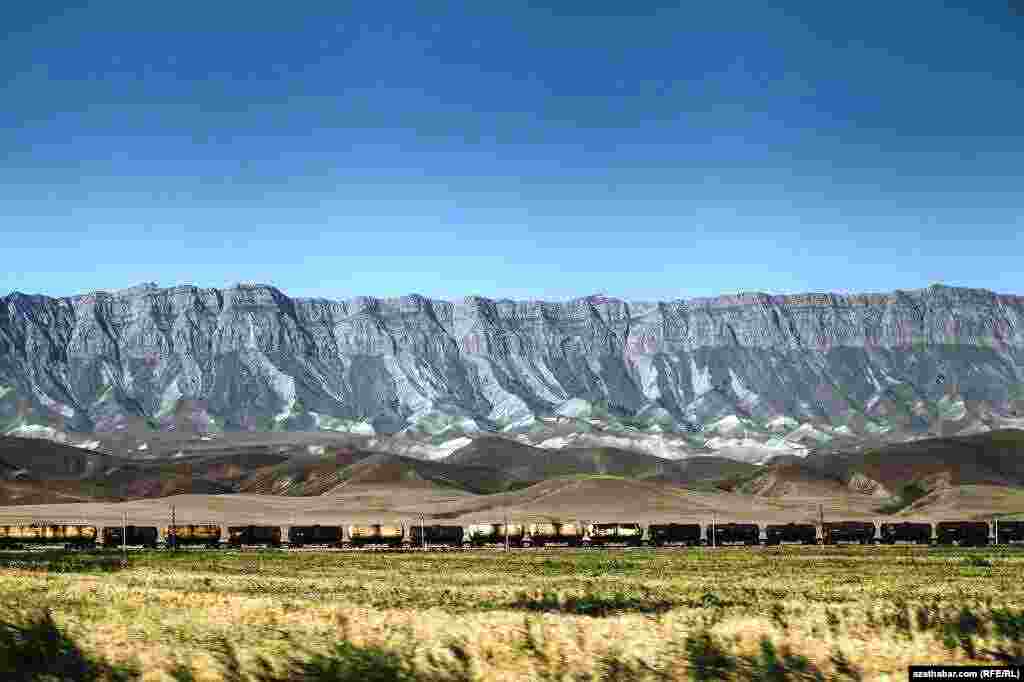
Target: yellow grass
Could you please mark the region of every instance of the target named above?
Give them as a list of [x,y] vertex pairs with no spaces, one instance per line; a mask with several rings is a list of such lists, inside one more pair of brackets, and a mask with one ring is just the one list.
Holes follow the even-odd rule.
[[[864,679],[903,679],[910,664],[971,662],[962,649],[947,650],[940,633],[919,627],[917,611],[970,609],[978,613],[1024,606],[1024,552],[1002,549],[964,551],[903,547],[788,547],[773,549],[721,549],[613,551],[565,551],[376,554],[240,552],[135,553],[126,570],[96,571],[87,558],[42,560],[28,555],[0,555],[0,591],[9,616],[49,605],[56,620],[87,650],[121,663],[136,658],[143,665],[143,680],[169,680],[164,671],[175,660],[191,661],[200,680],[221,679],[208,645],[219,635],[235,644],[244,662],[259,654],[277,660],[302,648],[323,651],[344,637],[356,644],[401,648],[416,641],[423,665],[429,652],[444,656],[449,641],[464,642],[479,680],[539,680],[544,663],[521,646],[529,628],[556,662],[563,658],[569,672],[599,674],[598,658],[610,652],[628,660],[655,661],[676,651],[680,665],[671,668],[673,679],[687,679],[687,665],[680,653],[685,637],[706,627],[737,654],[756,654],[762,636],[789,646],[828,673],[831,656],[839,649],[864,673]],[[563,612],[541,613],[522,609],[524,604],[553,591],[562,602],[569,596],[622,596],[636,603],[620,613],[598,617]],[[979,651],[998,644],[991,636],[977,638]],[[667,611],[640,613],[644,604],[661,604]],[[900,625],[899,612],[905,613],[909,626]]]

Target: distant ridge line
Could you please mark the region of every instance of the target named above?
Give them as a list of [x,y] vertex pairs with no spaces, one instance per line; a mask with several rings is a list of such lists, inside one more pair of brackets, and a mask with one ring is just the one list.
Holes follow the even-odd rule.
[[[1024,295],[1001,293],[981,288],[959,287],[934,284],[928,287],[913,289],[896,289],[890,292],[839,293],[833,292],[807,292],[784,294],[751,291],[707,297],[675,298],[660,300],[627,299],[600,293],[560,300],[492,298],[476,295],[465,295],[460,302],[465,305],[515,305],[519,306],[562,305],[569,303],[586,303],[600,305],[659,303],[698,306],[730,306],[760,304],[779,305],[877,305],[897,302],[901,295],[912,295],[940,289],[962,296],[988,298],[999,302],[1016,303],[1024,301]],[[19,298],[34,300],[42,299],[75,303],[130,296],[157,296],[178,293],[220,293],[235,291],[251,294],[263,290],[301,302],[322,302],[351,304],[357,307],[370,306],[380,303],[404,305],[419,307],[425,303],[452,304],[457,301],[430,297],[415,293],[398,296],[381,297],[360,295],[346,298],[292,297],[273,285],[251,282],[241,282],[231,287],[200,287],[189,283],[161,288],[152,283],[110,291],[97,290],[86,293],[55,297],[42,294],[27,294],[15,290],[0,300],[13,302]]]

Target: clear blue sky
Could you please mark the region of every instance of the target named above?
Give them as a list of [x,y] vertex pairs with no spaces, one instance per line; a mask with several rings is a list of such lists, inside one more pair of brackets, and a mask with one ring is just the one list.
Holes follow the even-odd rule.
[[1024,13],[1015,14],[1005,0],[841,2],[791,1],[783,11],[761,2],[361,2],[101,2],[10,2],[0,16],[0,245],[4,262],[0,290],[63,295],[138,284],[226,286],[242,279],[273,283],[292,296],[423,295],[565,299],[597,292],[634,299],[666,299],[748,291],[880,291],[942,283],[1024,294]]

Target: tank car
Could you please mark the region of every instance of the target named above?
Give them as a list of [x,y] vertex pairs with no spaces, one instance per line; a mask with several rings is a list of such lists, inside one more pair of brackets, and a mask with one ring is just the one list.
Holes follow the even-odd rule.
[[63,545],[65,549],[90,549],[95,548],[98,534],[96,526],[77,524],[29,524],[25,525],[12,525],[0,526],[0,547],[9,548],[23,547],[27,545]]
[[784,543],[799,543],[805,545],[813,545],[817,543],[817,528],[812,524],[787,523],[789,524],[770,524],[765,527],[766,545],[780,545]]
[[737,544],[744,545],[758,545],[760,542],[760,528],[757,524],[749,523],[726,523],[724,524],[714,524],[713,528],[709,527],[709,532],[713,533],[714,544],[717,546]]
[[827,522],[823,524],[822,533],[824,544],[832,545],[844,543],[854,543],[864,545],[873,543],[875,538],[876,530],[874,523],[869,521],[842,521],[838,522]]
[[506,531],[506,524],[500,523],[478,523],[469,525],[468,534],[468,539],[464,542],[464,546],[474,546],[503,545],[506,541],[506,532],[509,546],[521,547],[525,536],[525,528],[523,524],[509,524]]
[[999,521],[997,525],[998,529],[998,535],[997,542],[1000,544],[1011,544],[1024,543],[1024,521]]
[[399,547],[406,543],[404,526],[400,524],[367,524],[363,525],[351,525],[347,527],[347,539],[343,541],[343,545],[356,547],[375,546]]
[[701,542],[701,524],[687,524],[669,523],[667,524],[653,524],[648,527],[649,543],[653,546],[658,547],[670,545],[698,546]]
[[887,522],[880,525],[880,537],[882,543],[891,545],[901,542],[917,544],[930,544],[932,540],[933,528],[930,523],[916,522]]
[[524,547],[561,546],[575,547],[580,545],[584,537],[584,526],[574,523],[548,522],[550,523],[537,523],[529,524],[527,528],[527,534],[522,543]]
[[615,545],[638,546],[642,545],[643,539],[643,528],[639,523],[631,522],[612,522],[610,523],[594,523],[588,524],[585,535],[581,544],[586,547],[593,546],[604,546]]
[[104,547],[120,547],[124,545],[141,546],[154,550],[158,544],[158,528],[154,526],[141,526],[129,525],[127,526],[108,526],[103,528],[102,539]]
[[461,547],[463,542],[464,530],[462,526],[456,525],[417,525],[410,525],[410,538],[413,546],[421,546],[425,544],[429,546],[453,547]]
[[280,547],[282,537],[281,528],[276,526],[245,525],[247,526],[228,526],[228,544],[233,547],[240,547],[246,545],[266,545],[272,547]]
[[221,527],[216,524],[184,524],[164,527],[163,532],[165,546],[170,547],[199,546],[206,546],[210,548],[219,548],[221,538]]
[[291,526],[288,531],[288,544],[293,547],[302,547],[307,545],[341,547],[343,536],[343,528],[338,526],[311,525],[313,526]]
[[987,522],[955,521],[946,521],[936,524],[936,544],[943,545],[974,546],[989,545],[989,526]]

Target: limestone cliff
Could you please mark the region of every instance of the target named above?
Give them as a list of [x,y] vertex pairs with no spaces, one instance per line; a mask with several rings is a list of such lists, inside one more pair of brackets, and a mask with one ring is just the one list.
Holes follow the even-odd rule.
[[443,433],[539,428],[538,418],[560,415],[585,426],[605,419],[639,430],[678,431],[735,416],[733,427],[768,433],[787,419],[818,424],[800,436],[814,440],[896,428],[921,431],[1024,412],[1024,297],[942,286],[884,294],[776,296],[758,293],[664,302],[629,302],[597,295],[565,302],[519,302],[471,297],[457,303],[412,296],[395,299],[357,298],[349,300],[292,299],[270,285],[241,285],[226,290],[145,285],[127,290],[57,298],[14,293],[0,300],[0,404],[7,430],[42,424],[69,431],[108,431],[130,424],[152,428],[193,427],[202,430],[331,430],[390,433],[404,430]]

